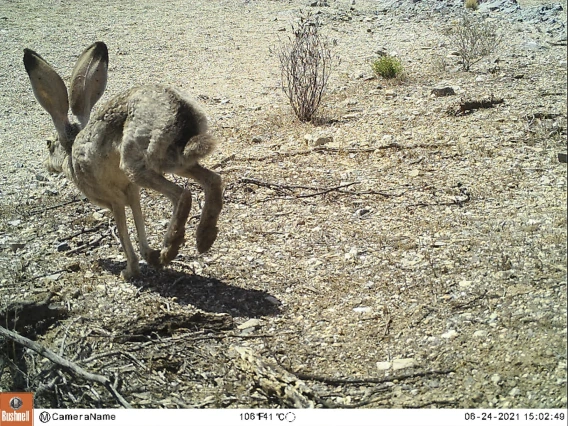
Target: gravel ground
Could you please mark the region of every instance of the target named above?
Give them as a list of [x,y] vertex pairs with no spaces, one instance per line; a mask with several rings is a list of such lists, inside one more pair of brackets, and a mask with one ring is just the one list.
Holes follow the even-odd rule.
[[[39,1],[5,1],[0,4],[0,91],[0,305],[10,327],[89,371],[112,378],[119,393],[134,407],[342,407],[566,408],[566,229],[566,165],[558,161],[558,153],[566,153],[566,4],[533,1],[501,2],[494,11],[478,11],[498,26],[505,39],[497,52],[463,73],[445,30],[455,24],[460,2],[364,1],[186,1]],[[211,251],[198,256],[192,238],[198,215],[189,220],[186,244],[170,268],[160,272],[142,264],[143,278],[125,283],[118,276],[125,263],[111,215],[85,199],[63,176],[51,175],[42,167],[45,140],[53,134],[51,119],[35,101],[22,62],[23,47],[35,49],[68,80],[76,56],[96,39],[106,41],[110,53],[109,80],[103,101],[135,84],[158,82],[190,91],[207,112],[220,147],[203,163],[219,172],[225,181],[225,206],[220,219],[220,234]],[[286,38],[300,9],[317,12],[341,62],[334,68],[318,119],[313,124],[297,122],[280,88],[280,73],[275,48]],[[103,386],[65,372],[32,351],[15,350],[2,347],[0,390],[27,388],[37,393],[36,404],[46,407],[114,407],[120,404]],[[164,197],[143,189],[143,203],[151,246],[159,246],[171,210]],[[393,82],[374,77],[369,64],[383,50],[402,59],[406,77]],[[493,97],[505,102],[461,115],[450,114],[464,101]],[[198,207],[204,196],[197,185],[172,177],[192,190]],[[452,86],[455,96],[434,97],[431,90]],[[317,147],[312,140],[329,138]]]

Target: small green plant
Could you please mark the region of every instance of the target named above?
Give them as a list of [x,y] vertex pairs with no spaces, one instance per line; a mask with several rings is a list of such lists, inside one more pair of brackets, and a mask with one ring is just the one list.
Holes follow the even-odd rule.
[[479,6],[478,0],[465,0],[464,7],[465,5],[465,8],[475,11],[476,10],[480,7]]
[[402,76],[403,68],[401,62],[398,58],[388,55],[384,55],[373,61],[371,65],[374,73],[384,78],[390,79]]

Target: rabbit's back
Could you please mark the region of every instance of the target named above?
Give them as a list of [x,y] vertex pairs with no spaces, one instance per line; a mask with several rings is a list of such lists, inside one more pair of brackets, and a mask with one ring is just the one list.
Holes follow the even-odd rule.
[[[90,198],[97,202],[96,192],[101,192],[100,186],[110,186],[125,188],[132,179],[127,175],[138,168],[145,169],[149,168],[159,173],[173,173],[194,164],[213,150],[215,141],[207,135],[207,120],[205,115],[193,101],[181,92],[165,86],[153,85],[136,87],[112,98],[92,115],[88,124],[77,136],[72,151],[73,179],[81,190]],[[111,196],[117,198],[117,194]]]

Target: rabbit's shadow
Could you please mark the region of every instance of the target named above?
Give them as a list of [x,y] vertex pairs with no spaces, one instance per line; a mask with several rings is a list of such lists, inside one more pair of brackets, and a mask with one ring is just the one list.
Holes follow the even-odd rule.
[[[157,270],[145,265],[141,265],[142,276],[134,280],[133,284],[145,290],[153,291],[164,297],[170,298],[175,297],[177,302],[182,305],[191,305],[206,312],[217,313],[226,313],[234,317],[243,317],[256,318],[264,316],[275,316],[281,313],[280,302],[276,297],[265,291],[237,287],[214,278],[167,269]],[[102,268],[115,275],[120,275],[120,271],[126,266],[125,262],[119,262],[107,259],[100,259],[99,264]]]

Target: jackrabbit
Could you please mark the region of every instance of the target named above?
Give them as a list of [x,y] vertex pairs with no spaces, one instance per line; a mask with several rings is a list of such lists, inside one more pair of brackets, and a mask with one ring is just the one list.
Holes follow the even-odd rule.
[[[209,133],[205,115],[197,105],[179,90],[159,85],[135,87],[113,98],[90,118],[91,110],[102,95],[106,86],[108,65],[108,51],[104,42],[96,42],[87,48],[78,59],[71,76],[69,97],[64,82],[54,69],[39,55],[32,50],[24,49],[24,65],[37,101],[51,116],[57,132],[56,141],[48,141],[49,154],[46,165],[50,172],[64,172],[91,201],[112,211],[115,219],[120,240],[127,259],[127,267],[121,274],[124,279],[134,278],[140,273],[138,260],[129,237],[125,214],[125,205],[130,206],[137,231],[141,254],[148,263],[158,268],[168,264],[175,258],[184,240],[185,226],[191,206],[191,192],[166,179],[163,173],[172,173],[194,179],[203,187],[205,196],[204,206],[196,233],[197,248],[199,252],[207,252],[217,237],[217,222],[222,206],[222,180],[218,174],[200,165],[198,161],[214,150],[215,140]],[[173,204],[173,214],[166,232],[162,250],[153,250],[148,245],[140,202],[139,186],[155,190],[167,196]],[[68,117],[69,103],[75,120],[71,122]]]

